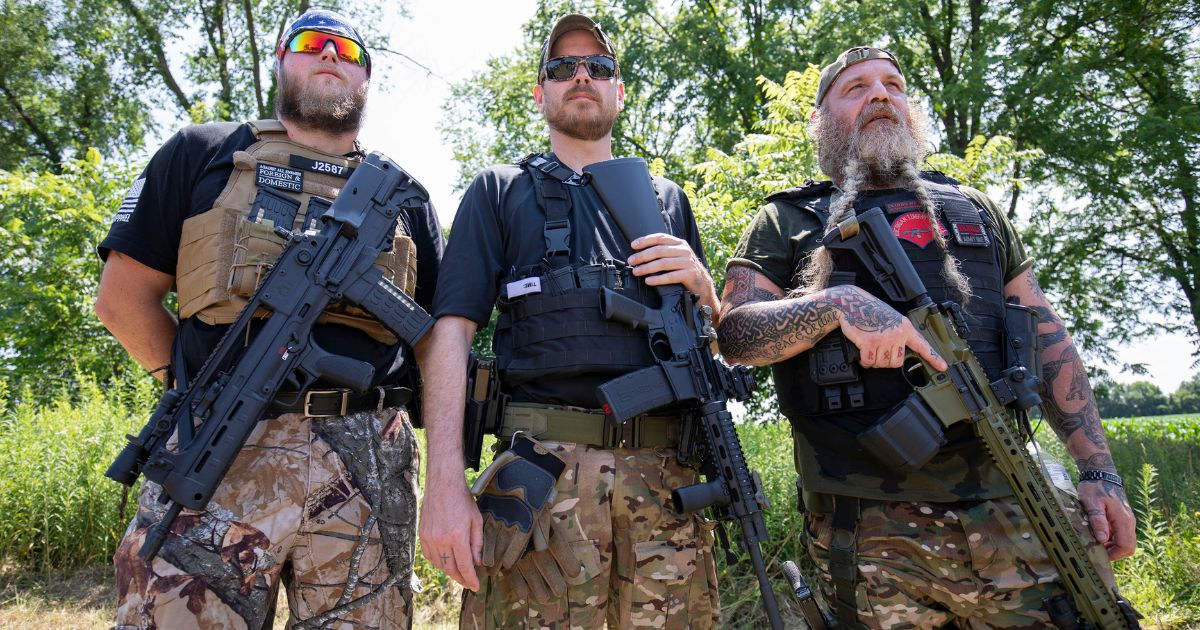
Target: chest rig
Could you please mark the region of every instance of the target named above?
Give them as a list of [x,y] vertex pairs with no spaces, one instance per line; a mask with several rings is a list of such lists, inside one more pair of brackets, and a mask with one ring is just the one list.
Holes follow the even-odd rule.
[[[935,302],[961,301],[957,292],[942,276],[945,253],[934,243],[932,229],[942,229],[950,253],[956,256],[974,294],[963,312],[968,328],[965,337],[988,375],[995,379],[1005,367],[1003,341],[1005,313],[1002,272],[992,219],[947,178],[927,173],[925,182],[940,225],[931,226],[914,194],[906,190],[863,192],[855,202],[856,212],[882,206],[893,229]],[[810,350],[775,366],[781,408],[788,417],[808,417],[859,411],[868,412],[887,410],[913,392],[901,369],[864,369],[857,363],[851,345],[839,331],[832,332]],[[892,304],[882,288],[852,254],[836,252],[830,286],[849,284],[858,286],[903,313],[907,305]],[[804,211],[815,213],[824,225],[828,217],[829,186],[818,186],[775,198],[788,201]]]
[[568,188],[586,186],[584,178],[562,165],[535,153],[518,162],[532,180],[537,204],[546,217],[543,232],[546,253],[539,263],[529,268],[512,271],[504,280],[497,306],[499,314],[493,345],[506,388],[543,377],[559,378],[580,375],[616,375],[649,365],[653,360],[642,332],[604,318],[600,305],[601,289],[608,288],[643,304],[654,305],[658,296],[632,273],[622,261],[608,260],[590,264],[571,262],[571,203]]
[[[328,209],[362,158],[328,154],[290,141],[282,124],[275,119],[248,123],[258,141],[233,155],[234,169],[211,209],[184,220],[178,254],[176,283],[181,319],[194,316],[208,324],[227,324],[234,321],[282,251],[286,240],[274,231],[276,227],[300,231],[318,228],[319,217]],[[415,245],[398,221],[391,250],[382,252],[375,264],[391,282],[411,296],[415,289],[417,265]],[[383,344],[396,344],[396,336],[364,311],[350,303],[332,302],[318,321],[339,324],[361,330]]]

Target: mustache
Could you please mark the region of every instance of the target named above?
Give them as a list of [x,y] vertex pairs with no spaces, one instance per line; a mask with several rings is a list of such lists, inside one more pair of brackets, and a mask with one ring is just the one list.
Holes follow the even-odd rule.
[[886,102],[876,102],[870,104],[861,111],[855,122],[855,128],[861,128],[870,121],[877,119],[887,119],[895,123],[901,123],[901,116],[894,106]]
[[600,95],[595,89],[585,84],[579,84],[567,91],[564,95],[564,100],[569,99],[573,96],[579,94],[585,94],[597,101],[600,100]]

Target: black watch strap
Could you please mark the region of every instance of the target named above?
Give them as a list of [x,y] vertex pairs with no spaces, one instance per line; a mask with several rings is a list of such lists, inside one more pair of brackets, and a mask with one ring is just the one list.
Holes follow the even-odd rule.
[[1085,470],[1080,472],[1080,481],[1104,481],[1115,485],[1119,487],[1123,487],[1123,480],[1118,474],[1100,470]]

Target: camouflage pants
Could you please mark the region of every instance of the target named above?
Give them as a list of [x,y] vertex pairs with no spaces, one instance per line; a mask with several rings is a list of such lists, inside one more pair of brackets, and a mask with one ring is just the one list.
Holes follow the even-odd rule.
[[[858,527],[857,550],[858,580],[855,591],[860,622],[869,628],[937,628],[953,623],[960,628],[1050,628],[1049,617],[1043,609],[1043,598],[1066,594],[1052,562],[1013,496],[993,500],[967,503],[885,502],[863,507]],[[833,602],[833,584],[829,574],[829,552],[833,515],[809,513],[810,552],[820,572],[821,592],[827,602]],[[1060,500],[1105,581],[1113,585],[1112,571],[1103,547],[1094,541],[1077,498],[1060,491]]]
[[483,580],[479,593],[466,592],[460,624],[463,629],[508,628],[557,628],[561,629],[618,628],[714,628],[718,622],[719,606],[713,550],[713,523],[698,515],[675,515],[671,505],[671,490],[695,482],[696,472],[677,463],[673,449],[605,449],[566,443],[544,442],[566,460],[567,466],[557,485],[557,495],[552,510],[555,518],[567,520],[576,537],[571,544],[584,569],[570,582],[567,594],[544,605],[517,599],[503,577]]
[[406,628],[410,626],[418,458],[415,437],[406,412],[387,409],[360,412],[337,418],[308,418],[294,413],[259,422],[205,511],[183,510],[157,557],[148,565],[137,554],[148,531],[163,515],[157,484],[145,483],[139,497],[138,511],[115,554],[118,594],[117,628],[248,628],[269,628],[280,579],[287,590],[290,613],[289,628]]

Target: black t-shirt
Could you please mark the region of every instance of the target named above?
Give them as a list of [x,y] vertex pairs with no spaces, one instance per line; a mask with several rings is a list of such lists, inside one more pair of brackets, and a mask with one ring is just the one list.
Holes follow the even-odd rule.
[[[132,186],[114,217],[108,234],[97,249],[102,260],[114,249],[160,272],[174,276],[183,223],[186,219],[211,209],[233,170],[233,154],[254,144],[256,139],[249,125],[236,123],[211,123],[186,127],[169,139],[158,151]],[[401,344],[390,346],[377,342],[359,330],[333,324],[319,324],[314,329],[314,339],[318,345],[333,352],[368,362],[376,368],[375,385],[394,382],[402,372],[404,357]],[[444,243],[438,219],[430,203],[423,210],[405,210],[400,219],[417,247],[418,274],[414,299],[428,310],[432,305]],[[206,324],[194,316],[180,321],[178,340],[190,374],[194,376],[217,344],[228,326]]]
[[[439,278],[433,313],[435,317],[453,315],[471,319],[481,328],[487,325],[503,281],[515,271],[529,269],[537,265],[547,253],[544,236],[545,215],[537,203],[531,176],[517,165],[497,165],[480,172],[465,192],[455,217],[445,258],[454,263],[443,266]],[[598,264],[610,260],[625,262],[634,251],[592,187],[566,186],[570,199],[571,263],[577,265]],[[589,378],[585,375],[562,379],[545,379],[525,383],[508,392],[514,400],[598,408],[594,389],[612,376]],[[655,187],[662,200],[670,232],[688,242],[701,261],[705,261],[702,245],[690,204],[680,187],[665,178],[654,178]]]

